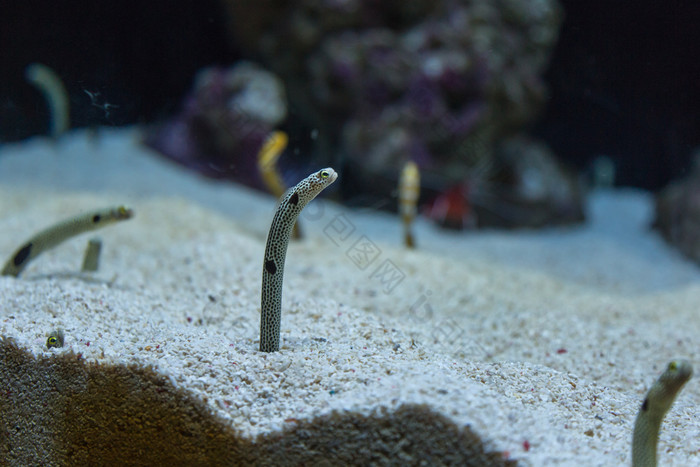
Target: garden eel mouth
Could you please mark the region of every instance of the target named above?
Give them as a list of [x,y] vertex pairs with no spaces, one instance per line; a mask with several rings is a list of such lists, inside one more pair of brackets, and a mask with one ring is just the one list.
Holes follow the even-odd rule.
[[332,168],[326,168],[311,174],[292,188],[288,190],[280,202],[270,227],[266,245],[263,267],[261,299],[260,350],[266,352],[278,351],[280,343],[281,308],[283,278],[285,259],[292,230],[298,216],[307,203],[314,199],[320,192],[334,182],[338,175]]
[[31,261],[42,253],[77,235],[107,226],[119,221],[133,218],[133,211],[125,206],[117,206],[87,213],[56,224],[38,233],[23,244],[5,264],[0,275],[8,275],[17,277]]
[[662,420],[672,405],[677,395],[687,381],[691,378],[693,370],[690,362],[686,360],[674,360],[669,363],[667,368],[649,390],[641,406],[637,416],[634,428],[632,447],[632,467],[655,467],[657,463],[657,449],[658,437]]

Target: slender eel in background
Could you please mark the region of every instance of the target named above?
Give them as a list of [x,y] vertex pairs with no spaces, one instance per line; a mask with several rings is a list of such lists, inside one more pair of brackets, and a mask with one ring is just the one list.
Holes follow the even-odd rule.
[[102,241],[97,237],[89,240],[84,254],[82,268],[80,269],[84,272],[94,272],[98,270],[99,266],[99,262],[101,251],[102,245]]
[[69,99],[67,90],[57,73],[47,66],[37,63],[31,63],[25,70],[25,75],[26,79],[41,91],[45,98],[50,111],[51,118],[50,129],[50,134],[52,138],[56,139],[69,129],[70,123]]
[[652,386],[649,390],[638,413],[634,428],[632,447],[632,467],[657,467],[657,444],[661,423],[666,413],[672,405],[678,393],[692,375],[692,365],[687,360],[675,360],[670,362],[666,370]]
[[55,225],[38,233],[19,248],[5,264],[1,274],[5,275],[18,276],[32,259],[44,252],[77,235],[113,224],[118,221],[129,219],[133,216],[133,210],[123,206],[120,206],[101,210],[78,216]]
[[403,166],[399,181],[399,210],[404,226],[404,241],[407,248],[415,248],[415,242],[412,231],[412,224],[417,212],[417,204],[420,192],[420,175],[417,163],[410,161]]
[[[282,131],[273,131],[264,143],[258,155],[258,170],[261,177],[268,190],[277,198],[281,198],[285,193],[287,189],[278,170],[277,163],[281,155],[287,146],[288,142],[288,137],[286,133]],[[292,238],[297,239],[301,239],[301,232],[298,221],[295,222],[292,234]]]
[[335,181],[338,175],[332,168],[326,168],[310,175],[288,191],[281,200],[271,224],[267,239],[263,266],[261,300],[260,350],[266,352],[279,351],[280,341],[281,307],[283,278],[285,259],[292,230],[296,220],[303,208],[323,190]]
[[283,131],[274,131],[265,141],[258,155],[258,169],[262,179],[268,189],[271,193],[279,198],[283,195],[286,189],[277,169],[277,162],[280,156],[288,144],[288,136]]

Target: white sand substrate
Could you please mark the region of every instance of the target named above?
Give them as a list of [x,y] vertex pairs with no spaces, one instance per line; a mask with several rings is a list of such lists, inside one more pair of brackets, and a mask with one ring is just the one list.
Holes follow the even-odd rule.
[[[700,275],[698,267],[682,258],[649,229],[651,196],[631,189],[592,193],[586,226],[519,232],[445,232],[420,219],[416,224],[417,251],[403,249],[398,218],[384,213],[350,210],[325,199],[314,200],[300,217],[305,238],[290,245],[285,266],[281,352],[269,354],[258,352],[261,272],[266,233],[275,208],[274,198],[230,183],[207,180],[156,156],[139,144],[137,129],[102,131],[97,142],[78,130],[53,145],[41,138],[0,147],[0,262],[4,262],[31,235],[57,221],[98,208],[127,203],[135,212],[134,219],[71,240],[34,260],[19,278],[0,277],[0,335],[38,359],[80,353],[84,361],[106,365],[148,367],[205,405],[211,416],[249,440],[333,413],[374,414],[420,403],[460,427],[468,427],[480,437],[486,450],[527,465],[629,465],[632,425],[645,391],[674,357],[688,358],[700,372]],[[687,384],[664,421],[659,446],[661,465],[700,466],[700,379],[696,377]],[[89,274],[79,272],[85,245],[96,234],[104,240],[100,271]],[[64,348],[46,349],[46,333],[59,328],[65,332]],[[14,433],[14,440],[33,439],[32,433]]]

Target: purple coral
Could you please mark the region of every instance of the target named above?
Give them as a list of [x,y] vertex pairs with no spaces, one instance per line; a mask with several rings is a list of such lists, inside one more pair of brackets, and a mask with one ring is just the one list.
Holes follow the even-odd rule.
[[[531,1],[527,0],[419,0],[414,2],[365,0],[301,0],[293,5],[264,1],[231,1],[225,2],[231,13],[234,36],[243,47],[263,58],[296,92],[290,96],[294,105],[302,109],[308,125],[319,129],[326,148],[336,148],[356,163],[375,173],[398,167],[407,157],[402,144],[395,144],[399,127],[413,138],[420,138],[431,155],[431,170],[459,179],[471,169],[465,165],[455,172],[465,158],[460,149],[476,138],[484,147],[517,129],[532,118],[545,96],[540,76],[556,38],[561,18],[560,9],[554,0]],[[367,151],[371,146],[383,146],[385,150]],[[380,159],[370,158],[369,153],[382,154]],[[387,147],[394,147],[396,152],[388,153]]]
[[[556,0],[420,0],[408,2],[397,0],[301,0],[292,4],[267,0],[227,0],[235,42],[244,50],[263,59],[266,65],[283,77],[290,92],[290,102],[307,127],[318,129],[317,154],[328,161],[343,156],[343,162],[332,161],[344,167],[344,181],[353,180],[351,190],[384,198],[389,197],[394,183],[387,183],[407,159],[416,160],[429,179],[438,181],[442,189],[480,176],[485,182],[494,177],[495,147],[534,119],[547,94],[541,77],[558,34],[562,14]],[[569,197],[564,210],[577,201],[576,196]],[[576,205],[572,209],[569,219],[578,217]],[[516,180],[510,190],[521,188]]]
[[192,92],[185,100],[181,113],[172,120],[150,132],[145,139],[146,144],[172,159],[207,176],[236,180],[254,186],[259,186],[256,157],[265,139],[273,129],[285,119],[287,113],[285,92],[281,81],[272,74],[251,63],[242,62],[229,69],[209,68],[201,71],[196,78]]

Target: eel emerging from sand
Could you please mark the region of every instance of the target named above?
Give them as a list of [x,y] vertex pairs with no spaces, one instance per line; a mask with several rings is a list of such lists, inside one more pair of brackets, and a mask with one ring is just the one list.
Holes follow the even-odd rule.
[[78,216],[57,224],[42,231],[31,238],[16,251],[4,266],[1,275],[19,276],[28,263],[42,253],[77,235],[113,224],[118,221],[129,219],[133,216],[133,211],[125,206],[120,206],[101,210]]
[[46,100],[49,107],[51,116],[50,134],[55,140],[69,129],[70,124],[69,105],[69,100],[68,93],[62,81],[56,72],[45,65],[37,63],[33,63],[28,65],[25,71],[26,79],[42,92]]
[[96,237],[89,240],[84,254],[82,268],[80,269],[84,272],[96,272],[99,268],[99,262],[102,246],[102,240]]
[[261,177],[266,186],[271,193],[279,198],[283,196],[286,189],[277,168],[277,162],[280,156],[288,144],[288,138],[287,134],[281,131],[274,131],[267,139],[264,143],[258,155],[258,169]]
[[51,332],[47,337],[46,346],[48,349],[53,348],[58,348],[63,347],[64,343],[64,335],[62,330],[58,329]]
[[417,214],[417,204],[420,193],[420,173],[417,164],[412,161],[408,161],[403,168],[399,180],[399,209],[404,227],[404,242],[406,247],[411,248],[415,248],[415,242],[411,228],[412,223]]
[[288,191],[281,201],[271,224],[267,240],[263,267],[261,301],[260,350],[266,352],[279,351],[280,341],[281,306],[284,264],[291,233],[296,220],[302,209],[324,189],[334,182],[338,175],[332,168],[326,168],[310,175]]
[[657,449],[658,437],[662,420],[669,409],[683,386],[690,378],[692,374],[692,365],[687,360],[674,360],[669,363],[666,370],[652,386],[649,390],[644,400],[637,416],[634,428],[632,447],[632,467],[657,467]]

